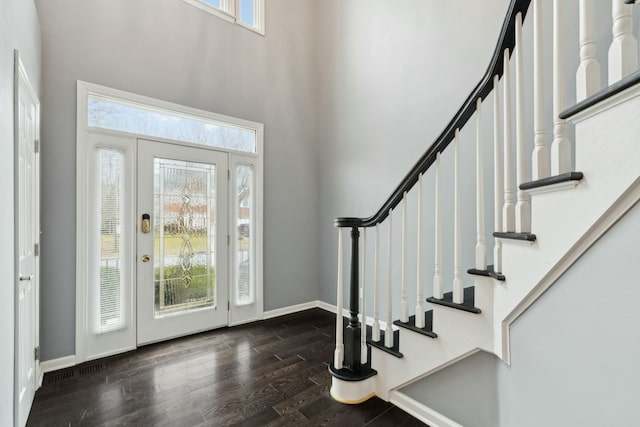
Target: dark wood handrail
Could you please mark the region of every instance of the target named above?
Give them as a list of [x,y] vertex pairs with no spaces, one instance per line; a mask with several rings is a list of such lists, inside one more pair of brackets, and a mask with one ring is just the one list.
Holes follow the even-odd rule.
[[426,172],[436,159],[437,153],[443,152],[453,139],[456,128],[460,129],[465,125],[475,112],[477,98],[484,99],[493,91],[493,77],[497,75],[501,77],[504,71],[503,57],[505,49],[509,49],[511,54],[515,45],[515,21],[518,13],[522,13],[523,22],[532,0],[512,0],[505,18],[497,44],[491,59],[490,64],[482,78],[446,127],[441,134],[406,175],[398,186],[387,200],[375,214],[367,218],[345,217],[337,218],[333,221],[336,227],[371,227],[384,221],[387,217],[390,209],[394,209],[401,201],[405,192],[409,191],[416,184],[420,175]]

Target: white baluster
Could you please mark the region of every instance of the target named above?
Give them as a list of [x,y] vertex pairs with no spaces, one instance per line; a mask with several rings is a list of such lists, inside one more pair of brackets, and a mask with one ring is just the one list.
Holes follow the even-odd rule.
[[503,232],[515,232],[515,198],[513,164],[513,156],[511,136],[512,129],[511,126],[511,95],[510,80],[509,57],[509,49],[505,49],[504,54],[504,76],[503,80],[504,90],[504,124],[504,135],[503,139],[504,151],[504,187],[503,224]]
[[481,113],[482,101],[479,97],[476,103],[476,114],[477,118],[476,135],[476,177],[477,227],[477,239],[475,255],[475,268],[479,270],[486,270],[487,266],[487,257],[486,253],[484,217],[485,216],[484,193],[483,159],[482,146],[482,117]]
[[580,63],[576,75],[576,100],[579,102],[591,96],[600,89],[600,65],[596,56],[595,23],[594,0],[580,0],[579,8],[580,24]]
[[436,156],[435,177],[435,223],[434,227],[435,237],[435,258],[434,269],[433,292],[433,297],[439,299],[443,299],[442,276],[442,250],[441,227],[441,223],[440,188],[440,153],[438,152]]
[[343,332],[343,316],[342,312],[343,306],[343,274],[342,237],[342,228],[339,228],[338,257],[337,297],[336,311],[336,348],[334,354],[334,367],[337,369],[342,369],[343,365],[344,355]]
[[563,4],[562,0],[553,0],[553,7],[554,14],[553,19],[553,105],[554,129],[554,140],[551,147],[551,175],[557,175],[571,171],[571,146],[567,134],[567,128],[566,121],[559,117],[560,113],[566,108],[566,83],[564,59],[565,54],[563,50],[563,17],[562,8]]
[[422,261],[423,239],[422,232],[423,226],[422,203],[422,185],[423,175],[420,173],[418,181],[418,208],[417,239],[417,287],[416,296],[415,321],[415,326],[422,329],[425,325],[425,321],[423,287],[423,276]]
[[516,74],[516,132],[517,182],[518,188],[517,192],[516,215],[516,232],[521,233],[529,233],[531,230],[531,221],[530,204],[528,199],[528,195],[525,191],[520,189],[520,185],[526,183],[526,158],[525,147],[524,82],[523,54],[524,46],[522,39],[522,13],[516,14],[516,46],[515,50]]
[[534,149],[532,159],[532,179],[537,180],[549,177],[550,173],[550,164],[549,151],[545,139],[544,118],[544,102],[543,39],[542,0],[533,0],[534,40],[534,90]]
[[380,241],[379,224],[376,224],[375,229],[374,265],[374,290],[373,313],[372,336],[372,341],[379,342],[380,340],[379,306],[379,275]]
[[393,343],[392,316],[392,216],[393,210],[390,208],[388,218],[389,225],[388,232],[388,248],[387,271],[387,312],[385,334],[385,346],[389,348],[393,347]]
[[[503,192],[503,164],[502,143],[500,137],[501,128],[500,117],[500,104],[499,81],[499,75],[494,76],[494,169],[494,227],[495,231],[502,231],[502,220]],[[502,241],[496,237],[494,245],[494,254],[493,259],[495,272],[501,273],[502,269]]]
[[406,234],[407,212],[407,193],[406,190],[403,194],[402,227],[402,241],[401,264],[402,271],[401,284],[402,287],[401,292],[401,305],[400,320],[406,324],[408,321],[408,307],[407,284],[407,277],[406,252],[407,238]]
[[453,285],[453,302],[460,304],[463,302],[463,288],[462,277],[461,254],[461,224],[460,195],[461,191],[460,186],[459,148],[459,129],[456,129],[454,143],[454,262]]
[[360,295],[361,299],[361,363],[363,364],[367,363],[367,356],[366,333],[367,329],[366,316],[366,246],[366,233],[367,229],[366,226],[363,230],[362,257],[361,268],[362,283]]
[[608,81],[610,85],[622,79],[638,69],[638,44],[633,32],[632,9],[631,5],[624,4],[623,0],[612,0],[612,12],[613,24],[612,28],[613,36],[613,40],[608,53],[609,68],[608,73],[609,78]]

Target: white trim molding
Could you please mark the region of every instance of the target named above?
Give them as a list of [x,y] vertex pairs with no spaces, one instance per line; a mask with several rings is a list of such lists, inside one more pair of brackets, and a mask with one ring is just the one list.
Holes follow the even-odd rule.
[[392,391],[390,397],[389,402],[418,419],[432,427],[464,427],[447,417],[412,398],[398,391]]

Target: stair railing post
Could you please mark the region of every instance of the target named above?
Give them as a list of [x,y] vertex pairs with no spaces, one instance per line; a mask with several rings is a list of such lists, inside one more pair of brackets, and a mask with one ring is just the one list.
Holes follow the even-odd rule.
[[523,190],[520,189],[520,185],[526,183],[526,160],[525,145],[524,82],[523,54],[524,46],[522,34],[522,13],[516,14],[516,41],[515,52],[516,78],[516,146],[517,168],[517,182],[518,188],[517,192],[516,215],[516,232],[521,233],[529,233],[531,230],[531,211],[528,194]]
[[511,134],[512,130],[511,123],[511,101],[509,49],[504,50],[504,64],[503,93],[504,99],[503,108],[504,118],[503,123],[504,167],[504,192],[503,219],[503,232],[515,232],[515,199],[512,146]]
[[563,35],[563,4],[562,0],[553,0],[553,107],[554,129],[554,139],[551,148],[551,174],[555,176],[563,173],[570,172],[571,168],[571,145],[567,133],[567,125],[565,120],[558,117],[566,107],[566,92],[565,59]]
[[415,319],[415,326],[422,329],[425,325],[424,299],[423,294],[423,273],[422,262],[423,240],[422,233],[423,225],[422,202],[422,188],[423,174],[420,173],[418,181],[418,208],[417,239],[417,269],[416,273],[417,281]]
[[343,232],[342,228],[338,228],[338,245],[337,290],[336,313],[336,347],[334,353],[334,367],[339,370],[343,368],[344,356],[343,325],[343,318],[342,314],[343,302],[343,257],[342,248]]
[[350,283],[349,322],[345,331],[345,335],[344,366],[352,371],[359,371],[361,367],[361,347],[360,343],[361,335],[361,329],[358,316],[359,314],[359,241],[360,233],[358,227],[352,227],[351,232],[351,258]]
[[453,283],[453,303],[462,304],[464,299],[463,292],[462,274],[461,237],[461,216],[460,193],[461,195],[460,180],[459,149],[459,129],[456,129],[454,140],[454,260]]
[[439,151],[436,155],[435,172],[435,191],[434,212],[435,221],[434,228],[435,236],[434,241],[435,245],[434,254],[434,268],[433,291],[433,297],[439,299],[443,299],[442,276],[442,250],[441,227],[441,223],[440,188],[440,155]]
[[379,279],[380,243],[379,222],[375,227],[375,235],[374,258],[374,285],[373,308],[372,341],[379,342],[381,338],[380,335],[379,308]]
[[385,346],[388,348],[392,348],[394,344],[394,340],[392,326],[392,291],[393,287],[392,278],[392,219],[393,209],[389,210],[388,220],[389,224],[388,233],[387,270],[387,302],[385,336]]
[[401,241],[402,246],[401,255],[401,298],[400,321],[406,323],[408,322],[408,300],[407,277],[407,194],[406,190],[403,194],[402,205],[402,218]]
[[487,260],[485,238],[485,212],[484,189],[483,157],[482,148],[482,113],[481,115],[482,100],[479,98],[476,103],[476,114],[477,116],[476,133],[476,210],[477,230],[475,254],[475,268],[479,270],[486,270],[487,266]]
[[533,0],[532,4],[533,10],[534,32],[534,68],[533,72],[534,98],[534,149],[532,159],[532,180],[537,180],[549,177],[550,173],[550,164],[549,151],[545,140],[544,117],[544,80],[543,63],[544,59],[543,52],[543,33],[542,4],[543,0]]
[[[501,232],[503,228],[502,223],[503,191],[503,165],[502,142],[500,138],[501,127],[500,118],[500,104],[499,81],[499,77],[497,74],[494,78],[494,172],[494,231]],[[494,270],[497,274],[502,272],[502,243],[500,239],[495,238],[494,245],[494,254],[493,256]]]
[[580,56],[580,63],[576,75],[576,101],[579,102],[595,94],[600,88],[600,65],[596,56],[595,23],[594,0],[580,0],[579,7],[580,27],[579,32],[580,46],[579,50]]
[[361,363],[366,365],[367,361],[366,332],[367,330],[366,305],[366,250],[367,246],[366,242],[367,228],[363,229],[362,259],[361,276],[362,276],[361,283],[360,301],[361,301],[361,350]]
[[633,24],[632,15],[632,5],[624,4],[623,0],[612,0],[612,15],[613,23],[612,28],[613,36],[613,40],[608,52],[608,81],[610,85],[622,79],[638,69],[638,43],[632,31]]

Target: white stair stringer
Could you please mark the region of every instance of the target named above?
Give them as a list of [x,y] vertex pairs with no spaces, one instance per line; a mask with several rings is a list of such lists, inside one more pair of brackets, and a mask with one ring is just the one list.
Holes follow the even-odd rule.
[[496,354],[510,364],[509,341],[509,326],[584,253],[600,237],[635,204],[640,200],[640,116],[640,86],[636,85],[574,116],[571,120],[575,125],[575,170],[584,173],[584,180],[573,190],[535,194],[532,198],[532,228],[538,240],[530,246],[503,244],[503,274],[508,278],[504,285],[495,287],[495,344]]
[[382,399],[388,401],[392,390],[429,375],[481,350],[493,352],[493,296],[494,288],[493,279],[478,276],[475,289],[475,306],[483,310],[479,315],[444,306],[433,305],[433,327],[439,336],[433,339],[404,328],[400,328],[400,350],[405,357],[398,358],[374,347],[371,348],[371,356],[372,368],[379,372],[374,376],[375,394]]

